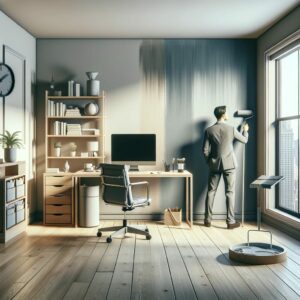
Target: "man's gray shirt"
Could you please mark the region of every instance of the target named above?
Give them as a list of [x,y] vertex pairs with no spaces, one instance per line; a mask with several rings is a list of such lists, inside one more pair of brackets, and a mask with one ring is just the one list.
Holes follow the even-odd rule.
[[212,126],[206,129],[205,134],[203,146],[203,152],[206,160],[209,166],[211,172],[220,172],[224,170],[235,169],[237,166],[237,161],[234,152],[233,146],[233,142],[235,139],[243,143],[247,143],[248,139],[248,132],[244,131],[242,135],[238,130],[222,121],[219,121]]

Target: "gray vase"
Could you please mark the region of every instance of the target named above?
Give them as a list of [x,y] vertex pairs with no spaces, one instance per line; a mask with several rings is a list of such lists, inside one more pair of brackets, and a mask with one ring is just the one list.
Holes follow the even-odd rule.
[[88,75],[89,80],[87,80],[87,95],[90,96],[98,96],[100,93],[100,81],[95,79],[98,75],[98,72],[86,72],[87,77]]
[[5,162],[16,162],[17,158],[17,149],[15,148],[5,148],[4,151],[4,156]]
[[98,80],[87,80],[87,95],[90,96],[98,96],[100,93],[100,81]]

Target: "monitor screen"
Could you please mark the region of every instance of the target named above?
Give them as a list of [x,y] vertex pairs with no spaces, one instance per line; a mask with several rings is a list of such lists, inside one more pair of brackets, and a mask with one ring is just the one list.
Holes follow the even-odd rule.
[[155,164],[156,158],[156,134],[111,134],[111,146],[112,162],[120,162],[132,164]]

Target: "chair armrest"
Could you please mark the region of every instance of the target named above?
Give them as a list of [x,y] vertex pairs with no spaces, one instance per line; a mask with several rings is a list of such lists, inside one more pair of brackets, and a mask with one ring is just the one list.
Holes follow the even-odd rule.
[[149,199],[149,183],[147,181],[144,181],[140,182],[134,182],[129,184],[129,186],[133,186],[132,187],[140,185],[145,185],[146,187],[147,195],[147,199]]

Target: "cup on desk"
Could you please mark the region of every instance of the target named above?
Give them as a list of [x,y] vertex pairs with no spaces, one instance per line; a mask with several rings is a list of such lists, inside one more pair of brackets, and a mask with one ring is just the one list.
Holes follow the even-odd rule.
[[170,164],[164,163],[165,172],[170,172],[170,166],[171,168]]
[[92,163],[85,163],[84,166],[84,171],[89,172],[90,172],[94,171],[94,167]]

